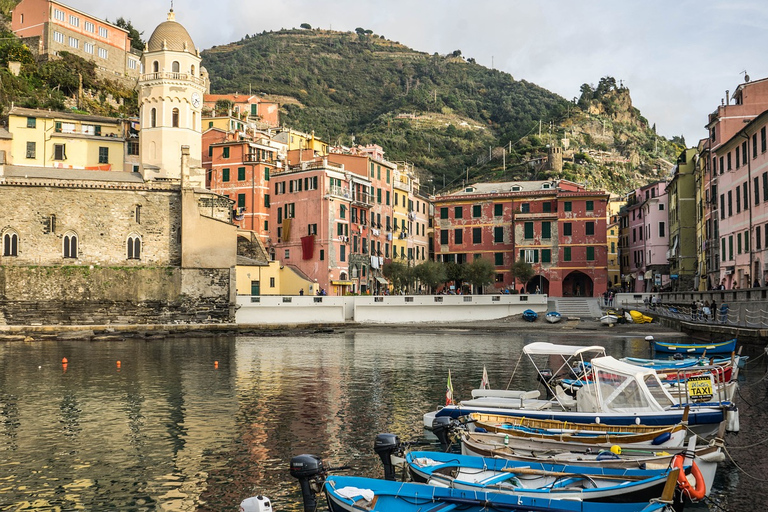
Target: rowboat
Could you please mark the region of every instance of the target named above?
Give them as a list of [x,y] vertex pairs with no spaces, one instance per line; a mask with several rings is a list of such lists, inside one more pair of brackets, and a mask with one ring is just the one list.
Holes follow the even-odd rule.
[[607,314],[603,316],[600,319],[601,324],[611,326],[617,323],[619,319],[617,316],[611,314]]
[[[653,369],[630,365],[609,356],[590,357],[596,353],[604,355],[604,348],[599,346],[583,347],[536,342],[525,346],[523,350],[537,371],[550,399],[540,399],[539,391],[514,391],[515,395],[509,397],[497,394],[490,390],[479,396],[441,407],[436,411],[424,415],[424,426],[431,429],[433,420],[441,417],[458,418],[474,412],[540,419],[550,419],[578,423],[602,423],[608,425],[624,425],[641,424],[655,426],[675,425],[681,422],[686,405],[690,406],[688,427],[703,438],[715,434],[721,421],[728,419],[728,430],[738,431],[738,409],[731,401],[717,395],[718,390],[703,384],[695,389],[693,398],[687,386],[672,393],[664,386]],[[576,361],[582,366],[590,363],[591,379],[577,390],[574,397],[566,394],[557,383],[564,373],[573,375],[572,369]],[[561,367],[550,371],[548,367],[559,354],[564,362]],[[537,363],[535,356],[544,357],[544,362]]]
[[549,323],[555,323],[560,322],[561,318],[562,318],[560,313],[555,311],[551,311],[546,313],[545,318]]
[[736,347],[737,339],[735,338],[730,340],[721,342],[704,344],[690,343],[675,343],[658,341],[654,339],[650,340],[655,351],[663,353],[702,354],[706,353],[710,354],[715,353],[730,353],[735,351]]
[[624,448],[655,450],[682,447],[686,437],[685,424],[662,427],[657,426],[635,425],[612,426],[596,423],[572,423],[554,420],[523,418],[489,414],[473,413],[469,415],[468,425],[476,430],[503,435],[505,444],[515,447],[527,449],[559,449],[564,450],[609,449],[617,445]]
[[628,357],[619,359],[630,364],[661,370],[684,368],[702,365],[719,365],[728,364],[733,358],[734,364],[737,368],[743,369],[749,356],[735,355],[732,357],[721,357],[707,358],[703,357],[679,359],[651,359]]
[[461,428],[458,432],[458,438],[461,444],[461,454],[484,457],[504,458],[529,463],[541,463],[564,464],[583,466],[598,466],[608,468],[621,468],[658,469],[669,467],[675,454],[681,453],[687,456],[686,466],[694,459],[703,476],[707,496],[712,488],[718,464],[725,460],[722,438],[715,438],[706,445],[695,446],[696,439],[691,439],[687,448],[656,450],[636,450],[628,449],[620,450],[580,451],[552,450],[528,450],[511,447],[504,443],[504,436],[499,434],[471,432]]
[[[460,510],[464,512],[486,512],[490,510],[538,512],[661,512],[668,509],[665,502],[621,503],[584,502],[575,500],[554,500],[551,496],[531,497],[485,490],[466,490],[412,482],[401,482],[342,475],[328,475],[322,488],[326,496],[330,512],[454,512]],[[678,470],[674,470],[667,479],[676,474]]]
[[490,491],[522,497],[557,499],[556,507],[562,500],[579,501],[586,504],[596,502],[616,504],[620,510],[623,504],[647,502],[660,498],[666,486],[670,468],[658,469],[616,469],[591,466],[576,466],[557,464],[520,462],[511,460],[478,457],[439,452],[415,451],[406,454],[406,463],[414,481],[432,485],[476,492]]
[[526,309],[522,314],[522,318],[527,321],[529,322],[533,322],[538,318],[538,314],[534,311],[530,309]]

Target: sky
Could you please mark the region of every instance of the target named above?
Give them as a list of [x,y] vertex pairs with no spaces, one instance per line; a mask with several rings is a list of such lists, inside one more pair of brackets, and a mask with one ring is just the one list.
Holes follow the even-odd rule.
[[[405,0],[372,1],[368,0],[275,0],[261,3],[255,0],[173,0],[176,20],[186,28],[200,50],[242,39],[244,35],[300,26],[303,22],[324,29],[354,31],[358,26],[422,52],[445,54],[460,49],[464,58],[475,58],[477,63],[510,73],[515,79],[535,83],[569,100],[579,96],[582,83],[597,84],[602,76],[612,76],[630,89],[633,104],[663,137],[684,136],[689,147],[705,136],[707,117],[725,98],[725,90],[734,91],[747,74],[752,80],[768,77],[768,54],[763,36],[768,25],[768,2],[757,0]],[[62,0],[66,4],[112,22],[121,17],[130,20],[147,41],[158,24],[165,21],[171,0]]]

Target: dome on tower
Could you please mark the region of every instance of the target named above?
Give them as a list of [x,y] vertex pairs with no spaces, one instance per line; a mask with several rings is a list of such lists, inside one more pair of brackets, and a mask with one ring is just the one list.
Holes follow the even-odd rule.
[[168,15],[168,19],[156,27],[149,40],[145,51],[150,52],[161,51],[165,50],[191,53],[196,54],[195,46],[190,36],[185,28],[179,23],[175,21],[175,15],[172,9]]

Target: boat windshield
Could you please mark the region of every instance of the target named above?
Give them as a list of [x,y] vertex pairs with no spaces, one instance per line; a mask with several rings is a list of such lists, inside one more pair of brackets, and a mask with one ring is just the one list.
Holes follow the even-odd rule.
[[[659,391],[664,396],[664,389],[658,389],[661,385],[654,371],[618,361],[611,356],[593,359],[593,374],[599,396],[600,407],[603,411],[628,412],[632,411],[643,412],[661,411],[663,407],[657,400],[656,396]],[[672,400],[667,395],[664,400]]]
[[644,379],[646,386],[655,400],[656,400],[661,407],[665,409],[675,404],[674,400],[664,388],[656,375],[645,375]]

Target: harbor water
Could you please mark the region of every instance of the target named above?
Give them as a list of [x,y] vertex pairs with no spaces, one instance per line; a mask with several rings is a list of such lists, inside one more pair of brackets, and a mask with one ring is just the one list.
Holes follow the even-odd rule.
[[[529,330],[504,333],[473,329],[387,328],[245,337],[135,340],[100,342],[11,342],[0,346],[0,510],[107,510],[236,511],[243,498],[259,494],[271,497],[275,511],[302,511],[298,484],[288,473],[291,456],[314,453],[331,466],[351,466],[353,474],[381,477],[384,472],[372,446],[376,433],[392,432],[405,441],[423,439],[422,414],[444,403],[449,369],[456,398],[467,398],[480,383],[485,366],[493,388],[529,389],[537,387],[533,368],[521,359],[521,346],[532,341],[605,346],[609,355],[649,357],[649,348],[642,336],[610,336],[603,331],[537,331],[534,325]],[[752,361],[743,372],[737,401],[741,412],[741,433],[727,435],[728,459],[720,466],[710,502],[695,509],[752,512],[768,502],[768,430],[766,363],[761,347],[746,347]]]

